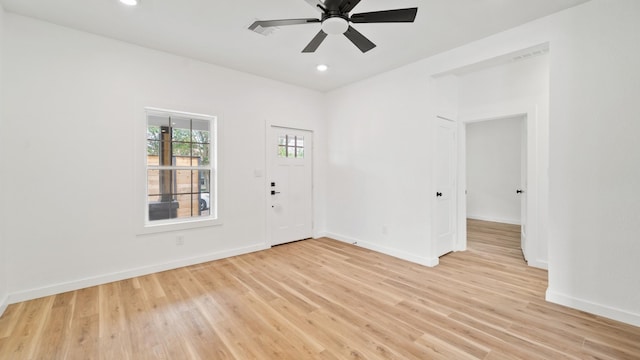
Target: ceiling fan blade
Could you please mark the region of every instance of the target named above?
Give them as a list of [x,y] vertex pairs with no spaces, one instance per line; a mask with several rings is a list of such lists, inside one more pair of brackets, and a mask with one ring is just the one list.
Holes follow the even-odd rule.
[[282,26],[303,24],[312,23],[317,23],[322,22],[318,19],[312,18],[307,18],[303,19],[293,19],[271,20],[259,20],[250,25],[248,29],[254,31],[259,27],[269,27]]
[[302,52],[305,53],[312,53],[316,51],[319,46],[324,40],[327,36],[327,35],[324,31],[320,30],[318,33],[311,41],[303,50]]
[[381,11],[353,14],[350,19],[351,22],[356,23],[378,23],[401,22],[414,22],[417,12],[418,8],[408,8],[404,9],[400,9]]
[[352,11],[358,4],[361,0],[344,0],[340,7],[340,11],[343,13],[348,13]]
[[351,42],[355,45],[364,53],[376,47],[376,45],[352,27],[350,26],[344,34]]
[[317,10],[322,13],[324,12],[323,7],[324,9],[324,2],[321,0],[305,0],[305,2],[306,2]]

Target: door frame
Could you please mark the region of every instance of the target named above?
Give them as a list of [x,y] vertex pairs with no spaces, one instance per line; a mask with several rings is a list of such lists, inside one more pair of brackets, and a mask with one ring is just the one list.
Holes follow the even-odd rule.
[[548,179],[542,174],[542,168],[548,165],[548,161],[544,161],[542,158],[548,148],[548,142],[543,142],[540,134],[541,120],[539,114],[539,109],[538,105],[510,104],[503,104],[506,106],[497,106],[499,110],[480,112],[470,112],[460,117],[458,124],[458,168],[457,175],[458,193],[457,212],[458,228],[457,251],[467,250],[466,205],[466,124],[483,121],[494,120],[524,116],[526,124],[527,138],[527,211],[526,215],[527,233],[527,242],[523,250],[530,266],[547,269],[547,262],[538,261],[541,242],[548,240],[541,233],[541,217],[547,218],[548,206],[541,206],[541,199],[540,192],[541,186],[548,187]]
[[311,146],[312,157],[310,162],[311,170],[310,184],[311,188],[311,219],[312,237],[315,233],[315,205],[314,182],[315,135],[314,131],[310,129],[273,124],[265,122],[265,156],[264,160],[265,168],[264,186],[265,232],[265,247],[269,248],[273,246],[271,213],[270,193],[271,189],[270,183],[270,179],[272,175],[269,156],[270,156],[270,151],[272,151],[270,133],[272,128],[286,129],[310,132],[312,139],[312,148]]

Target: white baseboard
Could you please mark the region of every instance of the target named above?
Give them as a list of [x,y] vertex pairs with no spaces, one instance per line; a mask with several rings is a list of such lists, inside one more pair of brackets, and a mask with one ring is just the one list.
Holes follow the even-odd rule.
[[3,315],[9,304],[8,300],[8,296],[3,296],[5,297],[0,300],[0,317]]
[[547,289],[546,294],[546,300],[550,302],[562,305],[579,310],[629,324],[631,325],[640,327],[640,314],[634,313],[604,305],[554,292]]
[[208,254],[200,256],[187,258],[160,264],[153,265],[125,270],[108,274],[91,277],[52,285],[38,288],[31,289],[9,294],[8,300],[4,302],[10,304],[34,299],[89,287],[108,283],[178,268],[202,263],[239,255],[267,249],[270,248],[262,243],[256,245],[223,251]]
[[439,258],[431,259],[419,256],[400,250],[382,246],[369,242],[344,235],[328,232],[324,234],[325,236],[336,240],[355,245],[401,259],[429,267],[433,267],[439,264]]
[[538,268],[546,270],[548,270],[548,262],[544,261],[534,260],[527,261],[527,262],[529,266]]
[[467,218],[477,220],[493,222],[509,224],[516,225],[521,225],[521,220],[519,219],[510,219],[500,218],[488,216],[477,215],[473,215],[467,214]]

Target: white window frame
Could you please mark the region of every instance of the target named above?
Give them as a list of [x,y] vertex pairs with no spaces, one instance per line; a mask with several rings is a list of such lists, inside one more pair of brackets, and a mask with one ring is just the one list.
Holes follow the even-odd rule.
[[[222,224],[221,212],[222,204],[220,197],[220,161],[220,122],[216,116],[164,109],[149,107],[144,107],[144,117],[135,140],[136,144],[136,181],[137,203],[136,207],[139,218],[137,229],[138,235],[185,230],[218,225]],[[210,214],[203,216],[150,221],[149,217],[147,172],[149,168],[147,162],[147,133],[148,119],[150,115],[156,116],[188,118],[209,121],[211,134],[210,155],[210,166],[206,169],[210,171]]]

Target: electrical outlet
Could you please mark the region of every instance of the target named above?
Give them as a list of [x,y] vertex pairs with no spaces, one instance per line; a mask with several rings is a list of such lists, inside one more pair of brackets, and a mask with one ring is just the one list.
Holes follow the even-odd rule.
[[180,235],[176,236],[176,244],[177,246],[181,246],[184,245],[184,237],[183,235]]

